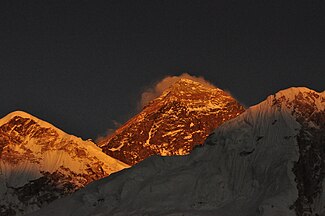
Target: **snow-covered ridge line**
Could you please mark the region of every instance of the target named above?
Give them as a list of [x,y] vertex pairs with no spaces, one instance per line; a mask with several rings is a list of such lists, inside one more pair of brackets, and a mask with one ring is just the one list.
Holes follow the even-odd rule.
[[76,142],[81,142],[86,146],[89,148],[95,149],[99,151],[102,151],[100,147],[96,145],[92,145],[94,144],[90,139],[86,140],[84,140],[80,137],[78,137],[74,135],[69,134],[60,129],[52,124],[30,114],[24,111],[17,110],[10,113],[0,119],[0,126],[1,126],[6,123],[11,119],[15,117],[20,117],[32,120],[41,127],[45,128],[49,128],[56,131],[60,137],[73,140]]
[[[318,171],[318,167],[324,167],[325,156],[320,154],[318,147],[322,147],[325,133],[324,121],[317,121],[325,118],[324,110],[318,110],[325,102],[323,95],[312,90],[302,91],[298,89],[293,89],[296,93],[291,100],[292,89],[269,97],[264,101],[250,108],[240,115],[218,127],[201,148],[197,148],[188,155],[175,157],[165,157],[153,156],[128,169],[116,174],[110,179],[103,179],[93,183],[69,197],[56,201],[32,216],[90,216],[94,215],[109,216],[140,215],[233,216],[268,216],[325,215],[325,183]],[[306,174],[308,184],[298,175],[304,175],[306,169],[313,172]],[[307,160],[315,154],[323,158],[315,160]],[[314,121],[315,127],[309,128],[309,121]],[[274,100],[287,96],[282,100]],[[315,151],[310,148],[315,147]]]
[[[306,97],[305,100],[313,100],[309,102],[315,102],[316,107],[320,110],[324,109],[325,107],[324,100],[325,102],[325,91],[319,92],[312,90],[306,87],[290,87],[290,88],[282,90],[278,92],[274,95],[269,96],[269,98],[273,98],[271,97],[278,98],[284,97],[288,100],[285,102],[291,102],[296,99],[297,95],[298,97],[300,93],[301,94]],[[319,101],[316,97],[320,97]],[[312,98],[313,96],[314,96],[314,98]],[[312,95],[307,95],[310,94]]]
[[16,116],[23,117],[21,118],[26,118],[30,119],[34,121],[42,127],[55,129],[58,133],[62,135],[66,135],[71,136],[55,126],[43,120],[28,113],[24,111],[18,110],[16,111],[14,111],[8,114],[2,118],[0,118],[0,126],[1,126],[6,123],[11,119]]
[[124,163],[103,153],[99,147],[89,140],[85,141],[80,138],[68,134],[57,128],[51,124],[37,118],[25,112],[20,111],[16,111],[7,115],[0,120],[0,215],[19,215],[37,210],[42,206],[58,198],[69,194],[83,187],[93,181],[107,176],[122,169],[130,167]]

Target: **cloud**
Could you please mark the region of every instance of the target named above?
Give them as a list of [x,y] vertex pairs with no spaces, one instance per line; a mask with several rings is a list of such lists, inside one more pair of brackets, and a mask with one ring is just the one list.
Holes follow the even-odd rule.
[[[145,106],[151,101],[158,97],[167,89],[176,82],[183,78],[189,79],[203,84],[207,86],[214,87],[216,87],[208,81],[203,78],[204,77],[193,76],[187,73],[184,73],[178,76],[167,76],[164,78],[156,82],[150,87],[147,88],[142,92],[140,100],[137,107],[137,112],[143,108]],[[107,129],[105,133],[98,136],[95,142],[97,143],[97,144],[113,135],[114,133],[121,125],[120,123],[114,120],[112,120],[113,127]]]
[[113,126],[114,124],[113,128],[108,128],[104,134],[100,135],[96,138],[95,143],[98,143],[96,144],[100,143],[100,142],[105,140],[112,135],[113,135],[116,130],[117,129],[122,126],[122,124],[115,120],[112,120]]
[[199,82],[203,84],[212,87],[216,87],[208,81],[206,80],[202,77],[193,76],[187,73],[184,73],[179,76],[168,76],[157,82],[151,87],[147,88],[141,95],[141,98],[139,103],[138,108],[141,109],[145,106],[151,101],[160,96],[163,92],[163,91],[167,89],[176,82],[181,79],[184,78]]

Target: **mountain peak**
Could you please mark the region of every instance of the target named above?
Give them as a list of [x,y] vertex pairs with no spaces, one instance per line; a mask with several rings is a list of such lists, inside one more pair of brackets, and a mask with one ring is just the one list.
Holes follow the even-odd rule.
[[199,82],[191,80],[192,79],[182,78],[175,83],[199,83]]
[[8,114],[2,118],[0,120],[0,125],[3,121],[4,122],[11,119],[16,116],[22,117],[25,118],[35,119],[36,121],[36,119],[39,120],[39,119],[32,115],[24,111],[18,110],[16,111],[14,111]]
[[54,200],[73,192],[94,180],[101,178],[126,167],[127,165],[104,154],[99,147],[89,140],[85,141],[80,138],[68,134],[58,129],[54,126],[27,113],[22,111],[15,111],[10,113],[0,120],[0,215],[19,215],[24,212],[28,212]]
[[202,85],[206,86],[209,84],[205,83],[204,83],[190,79],[186,78],[181,78],[181,79],[175,82],[175,84],[184,85]]
[[168,88],[157,98],[148,103],[148,105],[144,107],[152,106],[152,104],[164,102],[169,103],[173,101],[177,101],[186,103],[190,106],[195,105],[193,104],[208,102],[208,100],[213,100],[217,97],[221,98],[222,97],[227,97],[232,98],[229,94],[222,90],[208,83],[204,83],[186,78],[182,78],[174,83]]
[[323,97],[325,96],[325,91],[321,92],[318,92],[314,90],[310,89],[306,87],[292,87],[285,89],[281,90],[275,94],[277,97],[281,97],[284,96],[289,99],[294,99],[297,95],[302,94],[311,94],[316,95],[316,94]]
[[320,110],[324,110],[325,108],[325,91],[321,92],[318,92],[308,88],[304,87],[290,87],[292,88],[285,89],[280,91],[273,95],[269,96],[268,100],[272,100],[272,104],[280,106],[285,106],[288,108],[298,109],[297,108],[302,106],[306,107],[307,106],[314,109]]
[[207,83],[208,82],[204,83],[197,81],[185,78],[181,78],[181,79],[172,84],[166,91],[171,90],[177,90],[181,88],[186,89],[190,89],[194,90],[197,88],[205,89],[207,90],[216,89],[221,90],[211,84]]
[[207,136],[218,126],[224,122],[239,115],[245,110],[235,99],[225,92],[213,86],[188,79],[180,79],[163,92],[161,96],[152,101],[137,115],[132,118],[121,127],[113,134],[103,140],[98,144],[103,150],[107,154],[131,165],[135,164],[152,155],[162,155],[167,156],[188,154],[195,145],[202,144]]
[[[63,135],[68,135],[63,131],[55,126],[47,122],[24,111],[18,110],[16,111],[14,111],[8,114],[2,118],[0,120],[0,126],[10,122],[11,121],[20,121],[23,119],[27,120],[32,121],[40,127],[43,128],[51,128],[51,129],[56,131],[58,134]],[[24,121],[20,123],[26,123],[28,122]],[[18,124],[18,122],[17,123],[14,124]]]

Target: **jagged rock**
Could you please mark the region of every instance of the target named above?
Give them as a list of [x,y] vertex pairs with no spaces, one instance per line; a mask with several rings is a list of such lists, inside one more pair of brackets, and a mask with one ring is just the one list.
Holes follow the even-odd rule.
[[161,96],[149,103],[141,112],[119,128],[116,132],[100,142],[99,145],[105,153],[128,164],[133,165],[152,155],[158,154],[163,156],[180,155],[188,154],[193,148],[196,145],[202,144],[209,134],[218,126],[224,122],[237,116],[245,110],[234,98],[220,89],[187,79],[181,79],[163,92]]

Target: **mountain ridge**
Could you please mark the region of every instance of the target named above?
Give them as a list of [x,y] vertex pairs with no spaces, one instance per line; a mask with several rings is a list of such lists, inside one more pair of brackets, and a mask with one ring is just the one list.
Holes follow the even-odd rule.
[[[93,183],[69,197],[57,201],[33,215],[38,216],[43,214],[68,216],[109,215],[182,215],[192,216],[196,215],[249,216],[264,216],[325,215],[324,174],[324,163],[325,157],[321,150],[325,136],[325,122],[309,117],[318,115],[321,119],[325,118],[324,104],[325,100],[323,94],[311,90],[302,96],[298,91],[293,100],[273,100],[283,98],[281,94],[272,95],[257,105],[253,106],[237,117],[226,122],[214,130],[201,148],[196,148],[188,155],[167,157],[153,156],[127,170],[118,173],[111,179],[103,179]],[[301,118],[300,114],[303,107],[307,108],[305,118]],[[310,98],[311,94],[319,101],[315,103]],[[309,155],[318,155],[314,160],[310,160]],[[311,105],[316,112],[309,112]],[[304,170],[310,170],[306,174]],[[73,208],[77,210],[68,210]]]
[[108,175],[129,166],[121,162],[104,154],[101,149],[89,140],[85,141],[80,138],[68,134],[57,128],[51,124],[23,111],[15,111],[0,119],[0,215],[5,215],[7,216],[24,214],[35,210],[58,198],[74,192],[92,181]]

